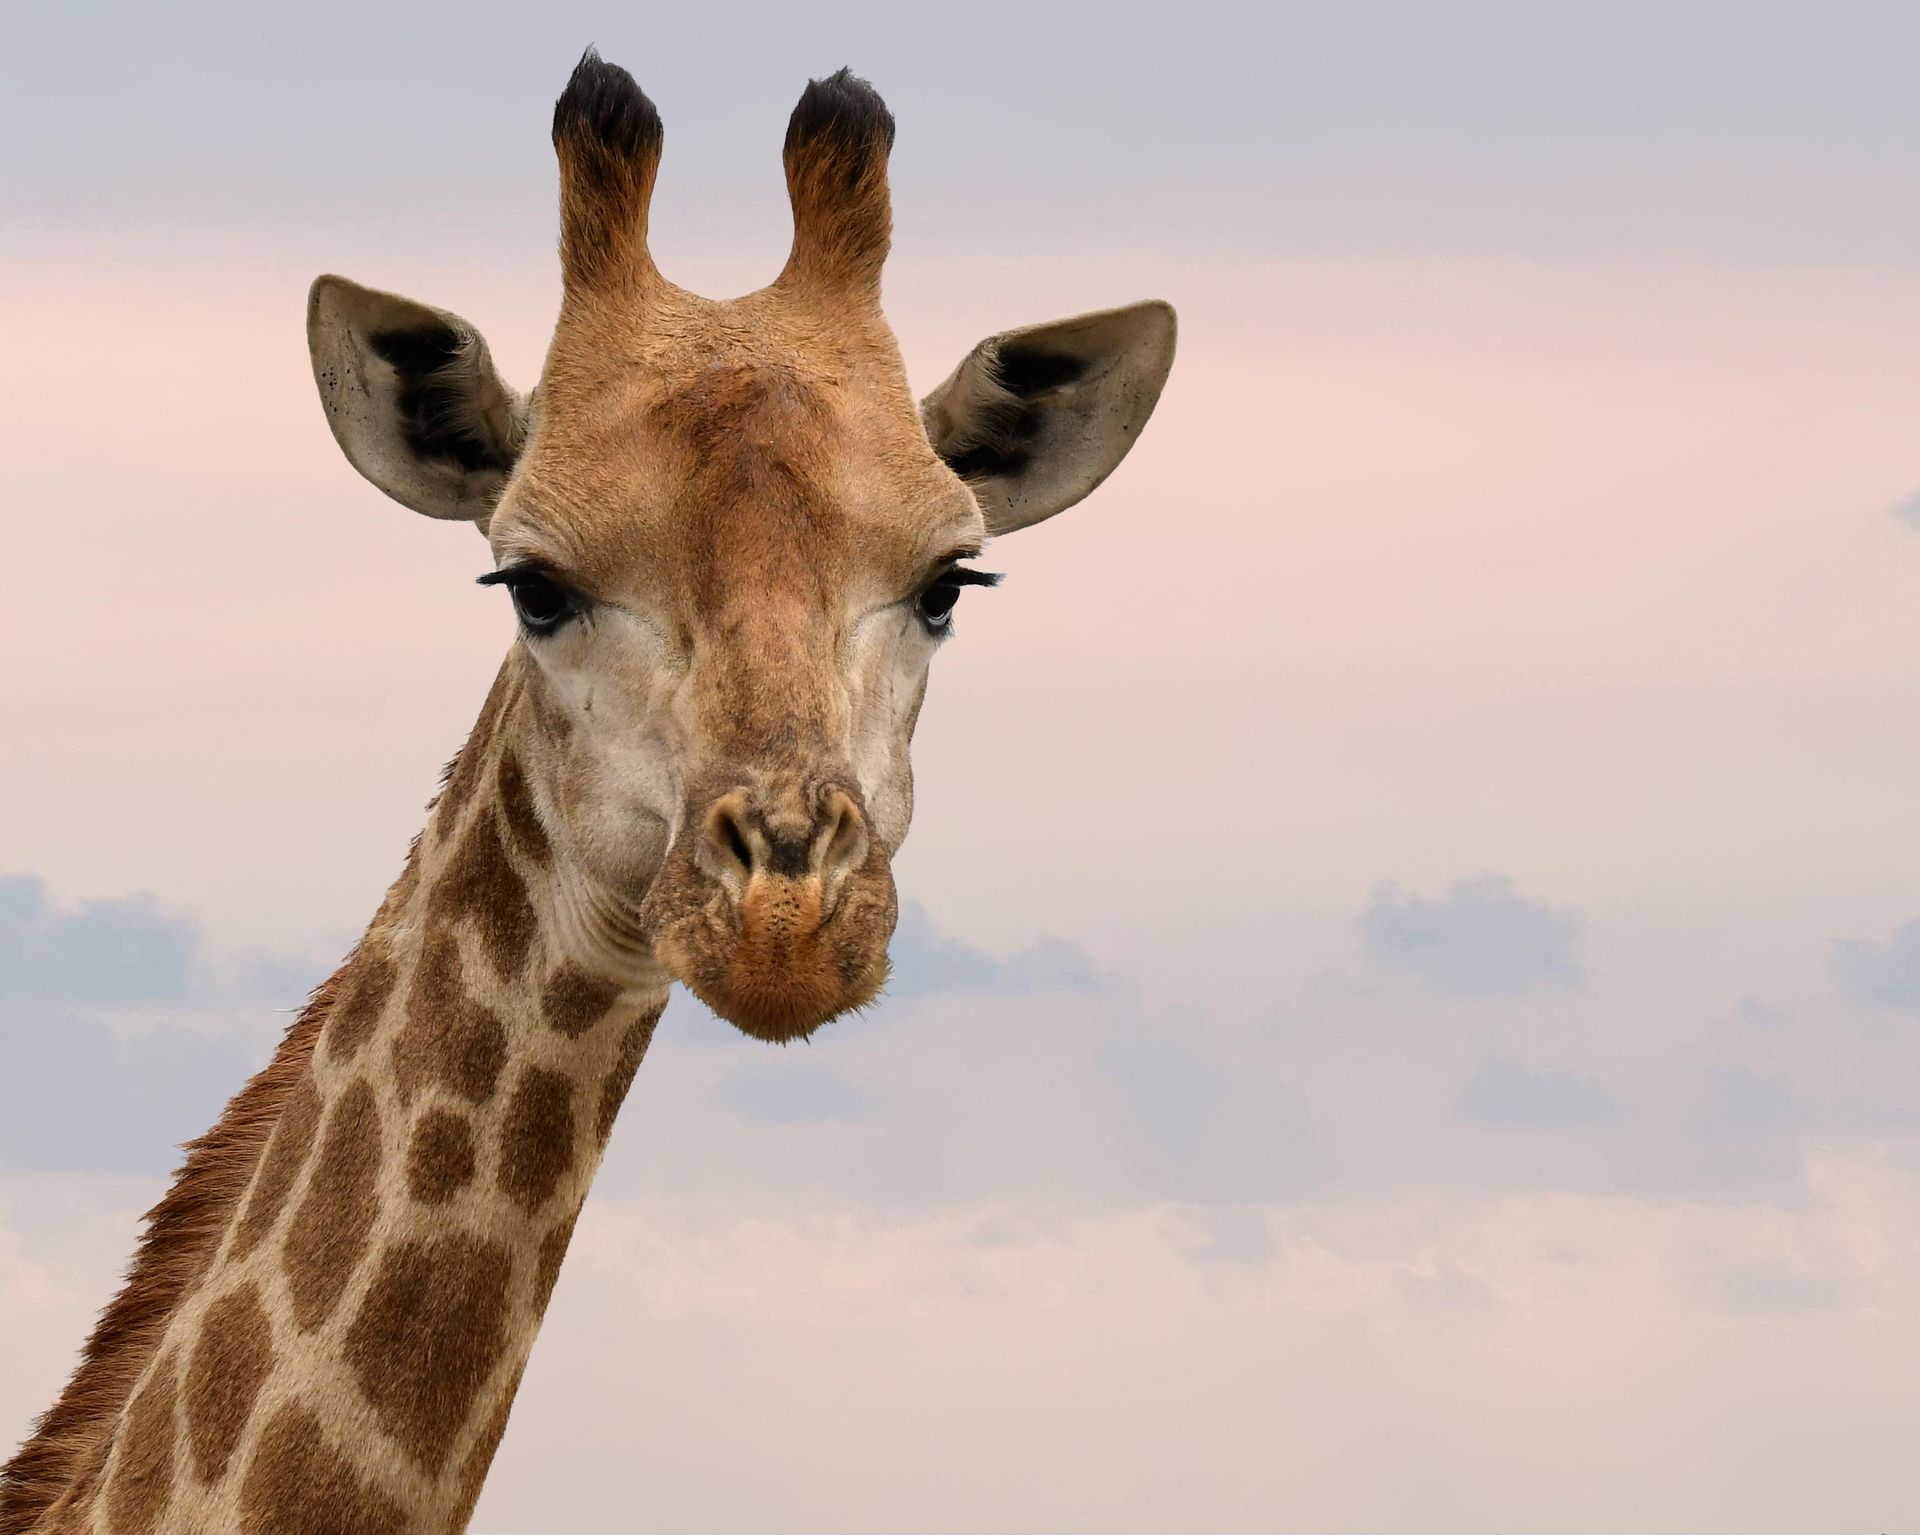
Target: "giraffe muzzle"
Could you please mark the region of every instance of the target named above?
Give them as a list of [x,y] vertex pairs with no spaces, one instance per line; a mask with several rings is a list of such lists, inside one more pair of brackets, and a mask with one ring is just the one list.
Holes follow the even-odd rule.
[[807,1035],[832,1018],[873,1000],[888,974],[887,948],[898,910],[887,853],[871,834],[856,794],[832,784],[815,795],[771,797],[741,785],[711,797],[691,811],[644,906],[660,961],[714,1011],[754,1037],[780,1042]]

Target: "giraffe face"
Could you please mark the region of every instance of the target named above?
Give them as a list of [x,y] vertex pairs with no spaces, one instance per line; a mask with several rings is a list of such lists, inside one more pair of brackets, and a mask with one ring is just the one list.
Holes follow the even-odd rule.
[[728,303],[701,299],[662,280],[645,249],[647,205],[661,145],[658,118],[628,76],[588,54],[556,107],[565,302],[537,389],[524,398],[498,378],[480,335],[456,316],[329,277],[314,285],[308,331],[322,402],[348,460],[393,497],[429,515],[476,522],[518,616],[519,703],[503,727],[553,848],[562,901],[602,954],[637,947],[749,1034],[788,1039],[872,998],[883,981],[896,906],[890,863],[912,815],[909,744],[932,666],[985,540],[1047,517],[1085,496],[1125,454],[1156,400],[1172,359],[1172,311],[1150,303],[988,338],[918,406],[877,298],[890,221],[885,171],[893,121],[873,92],[844,73],[808,88],[790,126],[784,158],[796,222],[793,254],[772,286]]
[[891,337],[875,316],[833,329],[783,295],[760,295],[727,306],[664,298],[639,328],[607,315],[563,325],[532,411],[526,448],[488,525],[496,570],[520,613],[528,740],[516,748],[565,861],[603,900],[635,905],[658,958],[718,1011],[754,1034],[783,1038],[869,999],[882,981],[896,903],[888,861],[907,833],[912,795],[908,748],[929,672],[986,531],[975,497],[928,444]]

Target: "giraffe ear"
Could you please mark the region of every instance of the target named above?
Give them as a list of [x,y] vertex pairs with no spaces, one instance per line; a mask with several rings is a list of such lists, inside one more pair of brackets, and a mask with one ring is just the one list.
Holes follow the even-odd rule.
[[306,324],[313,372],[328,422],[348,461],[368,480],[403,505],[432,518],[486,522],[518,457],[527,429],[527,401],[497,375],[484,340],[469,323],[450,313],[329,275],[317,278],[310,291]]
[[934,449],[972,487],[993,536],[1045,520],[1086,496],[1108,476],[1130,449],[1155,406],[1173,362],[1176,328],[1174,310],[1164,302],[1151,301],[998,334],[980,343],[920,405],[922,421]]

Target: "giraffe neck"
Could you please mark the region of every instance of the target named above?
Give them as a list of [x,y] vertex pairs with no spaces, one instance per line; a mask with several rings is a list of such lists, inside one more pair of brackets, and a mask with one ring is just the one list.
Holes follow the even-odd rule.
[[368,1535],[466,1528],[605,1141],[665,1001],[665,983],[651,970],[610,982],[565,953],[553,859],[510,745],[518,694],[509,662],[398,884],[331,986],[331,1003],[291,1076],[275,1125],[196,1282],[168,1316],[94,1467],[34,1529],[145,1535],[211,1530]]

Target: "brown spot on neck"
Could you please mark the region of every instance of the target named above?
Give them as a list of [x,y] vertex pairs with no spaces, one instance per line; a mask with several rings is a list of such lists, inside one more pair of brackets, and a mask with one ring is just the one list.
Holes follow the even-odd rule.
[[548,977],[541,994],[541,1010],[550,1027],[569,1038],[577,1038],[586,1032],[610,1010],[620,993],[619,986],[588,973],[569,963]]
[[381,1124],[375,1093],[365,1081],[354,1081],[331,1107],[321,1151],[306,1193],[289,1229],[281,1258],[296,1323],[305,1331],[315,1329],[332,1313],[367,1248],[369,1236],[378,1210],[376,1183],[382,1152]]
[[397,968],[383,947],[377,947],[371,935],[345,970],[339,998],[324,1030],[327,1060],[340,1064],[349,1063],[376,1027],[397,979]]
[[517,1372],[494,1409],[485,1429],[464,1461],[459,1474],[460,1496],[448,1526],[455,1532],[466,1530],[484,1485],[486,1475],[502,1441],[524,1370]]
[[622,1040],[619,1054],[603,1082],[595,1129],[599,1141],[603,1146],[610,1136],[620,1108],[637,1072],[663,1010],[664,1004],[636,1020],[628,1029]]
[[561,1221],[541,1242],[535,1285],[535,1305],[537,1313],[544,1314],[558,1280],[564,1259],[576,1227],[579,1211],[577,1207],[574,1212]]
[[533,1214],[549,1199],[574,1160],[573,1082],[566,1075],[534,1067],[521,1078],[507,1106],[503,1124],[498,1178],[501,1189],[528,1213]]
[[427,1471],[439,1473],[479,1394],[507,1347],[508,1292],[514,1263],[509,1250],[497,1243],[459,1234],[401,1246],[387,1252],[346,1339],[346,1359],[382,1427]]
[[471,924],[501,981],[512,980],[523,971],[537,924],[526,884],[509,859],[492,810],[478,812],[453,857],[433,885],[427,917],[430,926],[444,930],[463,918]]
[[202,1482],[215,1483],[224,1477],[272,1364],[272,1327],[255,1289],[249,1285],[216,1301],[207,1313],[187,1371],[184,1408],[195,1467]]
[[270,1142],[235,1236],[232,1252],[234,1259],[245,1258],[276,1222],[295,1181],[310,1154],[318,1128],[322,1106],[310,1063],[303,1062],[289,1094],[284,1112]]
[[551,863],[551,846],[535,808],[530,788],[516,755],[509,746],[502,752],[498,777],[498,795],[502,816],[516,846],[536,867],[545,868]]
[[476,1162],[473,1134],[469,1121],[462,1115],[438,1108],[426,1111],[415,1128],[408,1148],[407,1179],[410,1194],[422,1204],[437,1205],[448,1201],[474,1178]]
[[476,1105],[493,1096],[509,1047],[504,1025],[490,1010],[468,996],[458,944],[450,932],[435,934],[414,971],[405,1004],[406,1022],[392,1046],[396,1083],[404,1105],[423,1086],[436,1082]]
[[241,1535],[402,1535],[408,1527],[403,1508],[363,1480],[354,1466],[328,1443],[322,1424],[297,1402],[282,1408],[268,1424],[246,1477],[241,1496]]
[[116,1535],[147,1535],[156,1528],[171,1499],[174,1473],[176,1429],[175,1425],[176,1371],[172,1360],[163,1361],[133,1402],[128,1414],[124,1440],[105,1494],[106,1508]]

